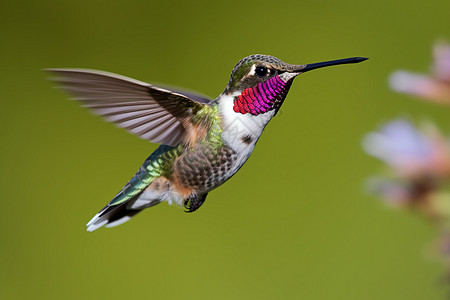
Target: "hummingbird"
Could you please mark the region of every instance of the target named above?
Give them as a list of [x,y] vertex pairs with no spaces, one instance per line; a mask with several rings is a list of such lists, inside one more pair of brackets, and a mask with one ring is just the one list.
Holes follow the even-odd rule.
[[298,75],[319,68],[336,65],[362,62],[368,58],[355,57],[309,64],[294,65],[286,63],[275,57],[267,55],[255,54],[244,58],[235,65],[226,88],[217,98],[213,99],[195,92],[157,86],[112,73],[88,69],[45,69],[55,75],[54,80],[76,100],[96,114],[140,137],[153,143],[161,144],[145,161],[128,183],[116,194],[114,198],[87,223],[87,231],[93,231],[103,226],[111,227],[124,223],[146,208],[154,206],[164,201],[184,207],[186,212],[194,212],[202,206],[209,192],[221,185],[236,173],[248,159],[268,122],[277,114],[287,95],[293,81]]

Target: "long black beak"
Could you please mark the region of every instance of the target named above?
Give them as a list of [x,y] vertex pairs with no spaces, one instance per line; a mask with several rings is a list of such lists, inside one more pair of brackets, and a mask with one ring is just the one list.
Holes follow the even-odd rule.
[[303,68],[300,68],[295,71],[297,71],[302,73],[316,69],[320,68],[325,67],[343,64],[347,64],[358,63],[366,60],[369,58],[361,57],[351,57],[353,58],[348,58],[342,59],[323,62],[315,63],[304,65],[303,64]]

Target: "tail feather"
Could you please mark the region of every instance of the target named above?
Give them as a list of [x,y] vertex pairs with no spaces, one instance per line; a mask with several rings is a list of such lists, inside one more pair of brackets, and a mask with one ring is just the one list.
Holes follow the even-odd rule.
[[112,227],[117,226],[129,220],[145,208],[151,206],[158,204],[161,201],[157,200],[152,201],[151,205],[145,207],[139,208],[131,208],[134,201],[135,202],[140,195],[139,194],[129,201],[122,203],[118,205],[111,205],[109,204],[93,217],[86,225],[89,232],[93,231],[103,226],[108,227]]
[[156,157],[162,153],[164,153],[172,148],[168,146],[161,145],[144,163],[138,170],[137,172],[129,181],[103,209],[98,213],[86,224],[87,228],[87,231],[93,231],[103,226],[110,227],[119,225],[127,221],[143,209],[160,203],[160,195],[149,190],[145,191],[149,186],[157,177],[155,177],[154,167],[151,163]]
[[142,210],[131,210],[127,209],[127,203],[123,203],[123,204],[115,206],[108,206],[94,216],[87,224],[87,231],[93,231],[97,229],[106,225],[106,227],[112,227],[120,224],[128,220]]

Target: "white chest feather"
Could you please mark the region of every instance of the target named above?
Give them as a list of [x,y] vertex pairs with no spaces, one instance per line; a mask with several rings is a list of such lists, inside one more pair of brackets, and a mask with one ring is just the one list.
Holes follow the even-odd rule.
[[222,138],[226,146],[234,150],[239,155],[235,165],[236,171],[244,164],[252,152],[258,139],[261,135],[265,127],[273,116],[275,112],[274,110],[255,116],[248,113],[244,114],[238,113],[233,110],[233,104],[234,95],[222,97],[218,107],[222,117]]

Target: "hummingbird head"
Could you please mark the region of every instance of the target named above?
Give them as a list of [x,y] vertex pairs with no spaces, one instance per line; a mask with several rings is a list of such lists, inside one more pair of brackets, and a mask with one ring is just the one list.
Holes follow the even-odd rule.
[[233,70],[228,84],[223,94],[235,96],[233,111],[244,114],[249,113],[253,115],[257,115],[272,110],[277,111],[286,97],[293,80],[299,74],[315,69],[323,67],[341,64],[356,63],[366,60],[368,58],[357,57],[317,63],[300,65],[294,65],[286,63],[273,56],[256,54],[246,57],[238,62]]

